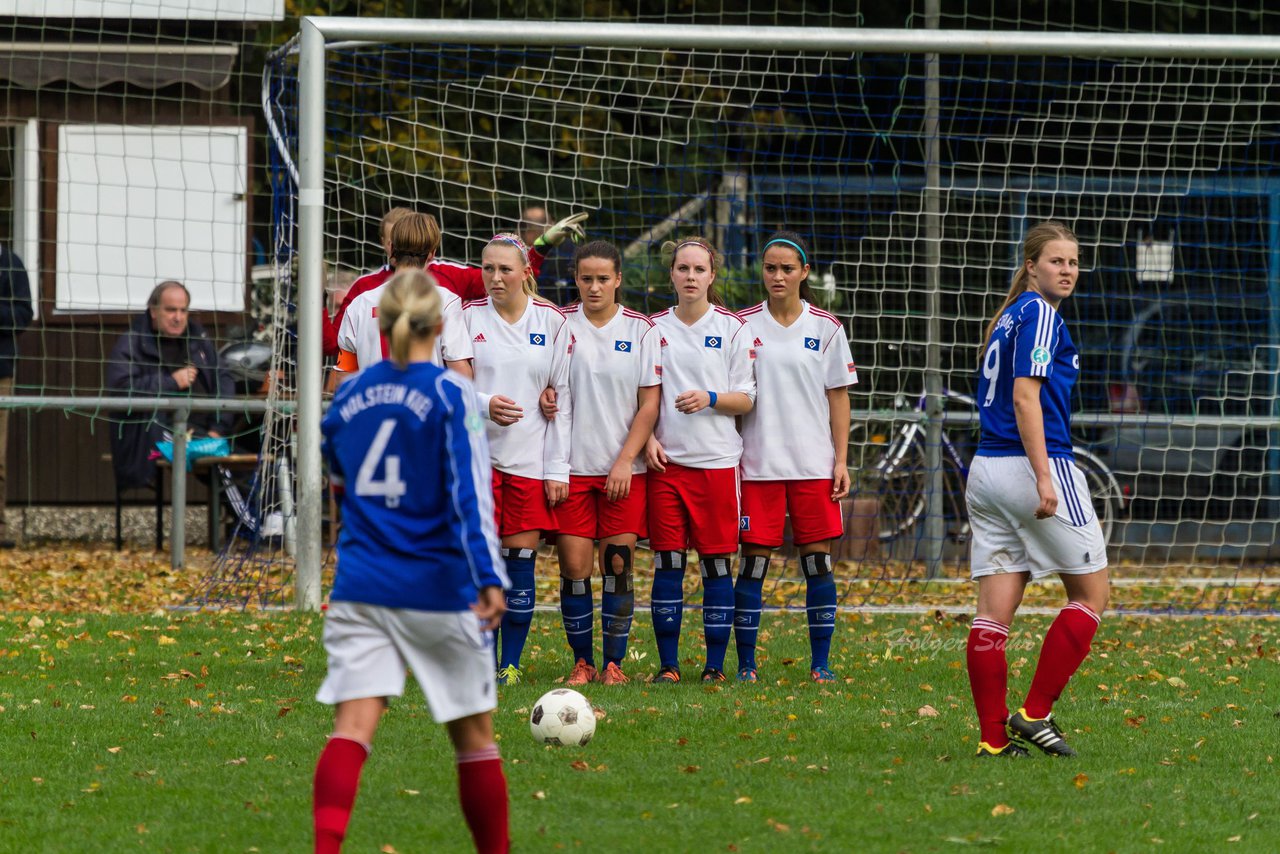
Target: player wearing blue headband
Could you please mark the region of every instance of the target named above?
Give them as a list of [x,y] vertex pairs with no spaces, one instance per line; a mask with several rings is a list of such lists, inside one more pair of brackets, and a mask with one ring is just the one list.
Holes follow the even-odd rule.
[[831,541],[843,535],[843,521],[839,501],[850,492],[847,453],[850,413],[849,387],[858,381],[846,331],[839,319],[813,305],[808,283],[812,268],[808,246],[799,234],[783,230],[769,237],[761,256],[767,299],[739,315],[751,325],[759,397],[756,407],[742,418],[742,513],[739,528],[743,554],[735,587],[735,637],[738,655],[738,680],[757,681],[756,642],[762,606],[762,590],[772,551],[783,544],[784,524],[789,514],[807,589],[806,602],[811,650],[811,679],[822,684],[836,681],[827,663],[838,604],[831,555]]

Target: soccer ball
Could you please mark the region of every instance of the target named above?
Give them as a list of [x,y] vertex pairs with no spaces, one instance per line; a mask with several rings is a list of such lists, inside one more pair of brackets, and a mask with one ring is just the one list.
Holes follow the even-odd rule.
[[540,743],[555,745],[586,745],[593,737],[596,726],[596,718],[592,705],[582,694],[567,688],[560,688],[548,692],[536,701],[530,716],[530,727],[533,738]]

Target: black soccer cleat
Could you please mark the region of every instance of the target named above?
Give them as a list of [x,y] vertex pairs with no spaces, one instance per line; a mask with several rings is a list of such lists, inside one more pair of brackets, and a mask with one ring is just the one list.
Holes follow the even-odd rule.
[[1012,735],[1025,741],[1051,756],[1077,756],[1076,752],[1066,743],[1058,726],[1053,722],[1051,713],[1042,719],[1034,719],[1029,717],[1024,709],[1021,708],[1010,717],[1006,725]]
[[707,667],[702,671],[701,678],[702,683],[722,683],[726,681],[726,676],[720,669]]
[[649,683],[658,685],[677,684],[681,681],[681,675],[680,671],[677,667],[663,666],[657,674],[650,678]]
[[1009,741],[1004,747],[997,749],[993,748],[986,742],[979,742],[976,758],[1026,758],[1030,756],[1028,750],[1016,741]]

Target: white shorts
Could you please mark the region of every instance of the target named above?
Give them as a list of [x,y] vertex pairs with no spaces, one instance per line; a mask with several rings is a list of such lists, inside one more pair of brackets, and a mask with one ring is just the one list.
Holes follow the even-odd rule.
[[331,604],[325,618],[323,641],[328,657],[328,673],[315,698],[322,703],[333,704],[355,699],[403,695],[407,668],[412,670],[424,694],[435,722],[443,723],[497,708],[491,633],[482,631],[478,618],[472,612],[429,612],[342,601]]
[[1053,484],[1059,500],[1054,518],[1037,520],[1034,515],[1039,502],[1034,473],[1026,456],[1002,457],[974,457],[967,481],[966,499],[971,527],[970,575],[974,579],[993,574],[1030,572],[1034,579],[1057,573],[1088,574],[1107,568],[1105,543],[1084,476],[1072,461],[1051,457],[1050,466]]

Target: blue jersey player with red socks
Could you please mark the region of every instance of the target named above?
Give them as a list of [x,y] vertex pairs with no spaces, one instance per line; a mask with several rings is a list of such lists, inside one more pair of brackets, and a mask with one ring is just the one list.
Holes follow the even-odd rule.
[[[967,645],[968,672],[980,727],[979,757],[1015,757],[1028,755],[1020,740],[1051,755],[1075,755],[1052,717],[1053,705],[1086,657],[1110,595],[1105,544],[1084,477],[1074,463],[1070,430],[1070,396],[1080,369],[1079,355],[1058,309],[1073,292],[1079,275],[1079,240],[1064,224],[1049,220],[1030,229],[1024,239],[1023,259],[1004,303],[987,327],[980,367],[977,400],[982,428],[979,446],[968,478],[966,495],[972,531],[971,573],[978,586],[978,602]],[[1006,705],[1008,671],[1005,650],[1009,628],[1029,580],[1057,573],[1069,600],[1047,631],[1029,691],[1021,707],[1011,716]]]
[[338,852],[344,840],[362,769],[389,698],[403,694],[407,668],[413,670],[434,720],[444,724],[455,749],[462,810],[478,852],[508,852],[508,792],[491,720],[497,697],[492,663],[492,632],[505,612],[504,588],[508,586],[494,523],[488,447],[476,392],[468,379],[430,363],[441,328],[441,298],[431,277],[420,270],[401,271],[387,284],[379,304],[379,323],[390,340],[390,359],[368,367],[339,388],[322,423],[323,446],[333,482],[342,487],[344,524],[338,546],[338,565],[323,634],[329,670],[316,699],[336,706],[334,729],[315,769],[313,814],[316,853]]

